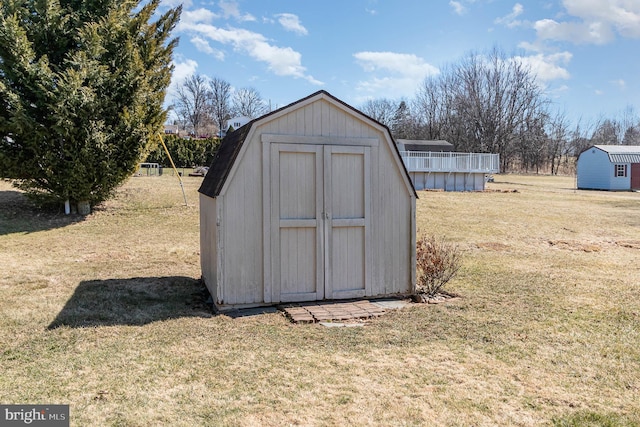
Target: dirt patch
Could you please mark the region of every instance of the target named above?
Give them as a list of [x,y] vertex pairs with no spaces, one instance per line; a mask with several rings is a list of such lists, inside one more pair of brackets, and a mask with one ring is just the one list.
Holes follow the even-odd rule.
[[520,191],[516,189],[486,189],[482,192],[489,193],[519,193]]
[[618,241],[617,240],[616,245],[627,248],[636,249],[640,249],[640,240],[624,240],[622,241]]
[[549,240],[548,243],[551,246],[560,249],[573,251],[594,252],[598,252],[602,250],[602,247],[598,244],[591,242],[584,242],[573,240]]

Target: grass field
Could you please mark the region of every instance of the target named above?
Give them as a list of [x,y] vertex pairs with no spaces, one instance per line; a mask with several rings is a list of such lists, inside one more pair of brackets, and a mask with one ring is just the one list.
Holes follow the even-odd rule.
[[225,315],[212,316],[205,305],[199,278],[198,178],[184,178],[189,204],[185,208],[176,178],[167,176],[131,178],[112,200],[85,218],[37,213],[7,182],[0,182],[0,403],[70,404],[73,426],[316,425],[410,425],[489,426],[497,425],[640,426],[640,193],[575,192],[572,178],[498,175],[485,193],[420,192],[417,207],[419,232],[443,236],[462,247],[464,267],[446,289],[462,297],[439,305],[413,305],[368,322],[364,328],[326,328],[316,325],[294,325],[277,313],[236,319]]

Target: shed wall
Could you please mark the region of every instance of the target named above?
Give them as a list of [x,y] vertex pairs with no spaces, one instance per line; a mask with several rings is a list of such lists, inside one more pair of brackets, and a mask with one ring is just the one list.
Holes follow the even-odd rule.
[[606,152],[596,148],[592,148],[580,154],[577,166],[577,187],[580,189],[600,189],[607,190],[611,189],[611,180],[613,176],[613,167]]
[[[201,237],[201,252],[203,275],[210,290],[217,285],[216,303],[225,305],[258,304],[265,302],[265,290],[263,237],[268,238],[263,229],[263,149],[262,134],[333,137],[339,142],[340,138],[377,138],[380,144],[371,151],[371,273],[371,295],[382,295],[412,292],[415,278],[413,273],[414,259],[415,202],[413,192],[409,192],[403,169],[399,169],[398,161],[385,139],[385,133],[360,118],[323,99],[319,99],[290,111],[281,112],[263,123],[255,123],[231,170],[218,200],[217,210],[221,212],[217,232],[222,236],[216,237],[216,217],[210,213],[201,213]],[[203,195],[201,199],[201,211],[216,211],[215,200]],[[214,267],[217,261],[220,272]]]
[[[372,160],[374,170],[372,170],[372,208],[373,216],[372,239],[373,244],[372,281],[372,289],[373,295],[380,295],[400,293],[407,293],[412,291],[412,224],[414,220],[411,207],[412,199],[405,186],[400,171],[394,164],[394,159],[390,148],[385,144],[380,144],[380,148]],[[379,138],[385,137],[380,133]]]
[[609,173],[610,175],[610,190],[618,190],[625,191],[631,189],[631,183],[630,179],[631,165],[630,163],[616,163],[618,164],[622,164],[626,165],[627,175],[626,177],[614,177],[614,163],[610,163]]
[[262,153],[261,146],[253,139],[245,142],[247,149],[241,162],[237,162],[233,177],[229,182],[224,197],[221,223],[223,235],[222,244],[224,249],[223,266],[224,279],[218,303],[223,304],[248,304],[261,303],[263,299],[263,276],[262,261],[263,257],[262,242],[262,192],[261,157]]
[[217,199],[200,194],[200,259],[203,279],[211,295],[217,299],[218,267],[218,250],[217,213]]

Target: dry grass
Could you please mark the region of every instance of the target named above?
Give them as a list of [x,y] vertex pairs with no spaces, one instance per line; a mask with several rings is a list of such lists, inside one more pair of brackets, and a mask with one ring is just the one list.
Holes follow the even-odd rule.
[[292,325],[278,313],[237,319],[208,315],[199,284],[197,178],[184,178],[190,206],[182,207],[182,195],[174,177],[133,178],[120,190],[117,198],[83,220],[35,213],[5,182],[0,185],[0,403],[69,403],[73,425],[179,426],[208,425],[640,425],[640,292],[638,261],[640,257],[640,193],[574,192],[571,178],[514,176],[498,176],[490,188],[512,192],[462,193],[421,192],[418,204],[418,229],[456,242],[464,251],[463,268],[447,288],[463,297],[440,305],[420,305],[390,313],[359,328],[324,328],[314,325]]

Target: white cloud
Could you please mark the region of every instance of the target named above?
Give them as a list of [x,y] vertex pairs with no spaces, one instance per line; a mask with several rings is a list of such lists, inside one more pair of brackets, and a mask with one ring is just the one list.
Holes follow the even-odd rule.
[[612,41],[616,37],[616,33],[622,37],[635,38],[640,38],[640,1],[634,0],[563,0],[563,4],[570,19],[559,21],[551,19],[543,19],[535,22],[534,27],[539,38],[543,40],[554,40],[603,45]]
[[566,51],[547,55],[540,53],[535,55],[525,56],[516,56],[512,58],[530,68],[531,72],[535,75],[539,83],[543,85],[553,80],[561,79],[566,80],[570,78],[570,74],[566,67],[572,59],[572,54]]
[[201,8],[196,10],[190,11],[183,11],[181,17],[180,21],[178,24],[178,30],[182,25],[182,27],[196,24],[201,23],[210,23],[214,20],[220,18],[220,16],[207,9]]
[[461,15],[465,14],[467,12],[467,8],[460,2],[451,0],[449,4],[453,9],[456,14]]
[[254,16],[248,13],[242,14],[239,9],[238,4],[234,1],[220,1],[219,5],[223,12],[224,17],[227,18],[232,17],[239,21],[255,21],[256,19]]
[[297,15],[288,13],[282,13],[277,15],[276,16],[280,24],[282,25],[285,30],[293,32],[302,35],[307,35],[308,33],[307,29],[302,25]]
[[172,93],[174,93],[180,83],[184,81],[188,77],[194,74],[198,66],[197,62],[193,60],[189,59],[185,59],[179,62],[175,58],[172,63],[174,67],[170,85],[168,91],[170,97]]
[[439,72],[437,68],[427,63],[421,58],[415,55],[391,52],[372,52],[359,52],[353,55],[365,70],[370,72],[380,69],[402,74],[409,76],[418,76],[422,78],[428,75],[433,75]]
[[614,37],[611,27],[600,22],[559,22],[549,19],[544,19],[535,22],[534,27],[539,38],[543,40],[551,40],[568,41],[580,44],[585,43],[602,45],[612,41]]
[[513,28],[522,25],[522,21],[515,19],[519,16],[524,12],[524,8],[521,3],[516,3],[513,7],[511,13],[503,17],[497,18],[495,19],[494,23],[499,24],[503,24],[509,28]]
[[195,46],[197,50],[209,54],[213,56],[218,60],[223,61],[225,57],[224,52],[213,48],[209,45],[208,41],[200,37],[196,36],[191,39],[191,43]]
[[598,89],[594,90],[594,92],[595,94],[601,96],[599,95],[604,95],[605,92],[599,89]]
[[270,44],[264,36],[258,33],[243,29],[235,28],[223,29],[210,24],[203,23],[181,22],[178,30],[194,33],[201,38],[232,46],[237,51],[246,54],[258,61],[266,63],[270,71],[280,76],[288,76],[305,79],[316,86],[324,84],[306,73],[306,69],[301,62],[301,54],[289,47],[281,47]]
[[404,96],[410,96],[414,94],[417,86],[428,76],[439,74],[439,69],[427,63],[421,58],[415,55],[390,52],[358,52],[353,55],[361,67],[368,73],[377,73],[371,79],[357,83],[359,90],[370,93],[376,93],[376,97],[385,96],[393,98]]
[[617,80],[613,80],[609,83],[611,83],[621,89],[624,89],[626,86],[626,81],[622,79],[615,79]]
[[593,22],[598,22],[604,25],[614,27],[619,34],[625,37],[636,38],[640,38],[640,2],[636,0],[564,0],[563,4],[570,15],[577,17],[588,23]]
[[378,14],[378,11],[375,9],[373,9],[365,8],[365,11],[371,15],[373,15],[374,16]]
[[519,43],[518,42],[518,47],[527,51],[540,52],[544,50],[542,46],[538,43],[532,43],[524,41]]

